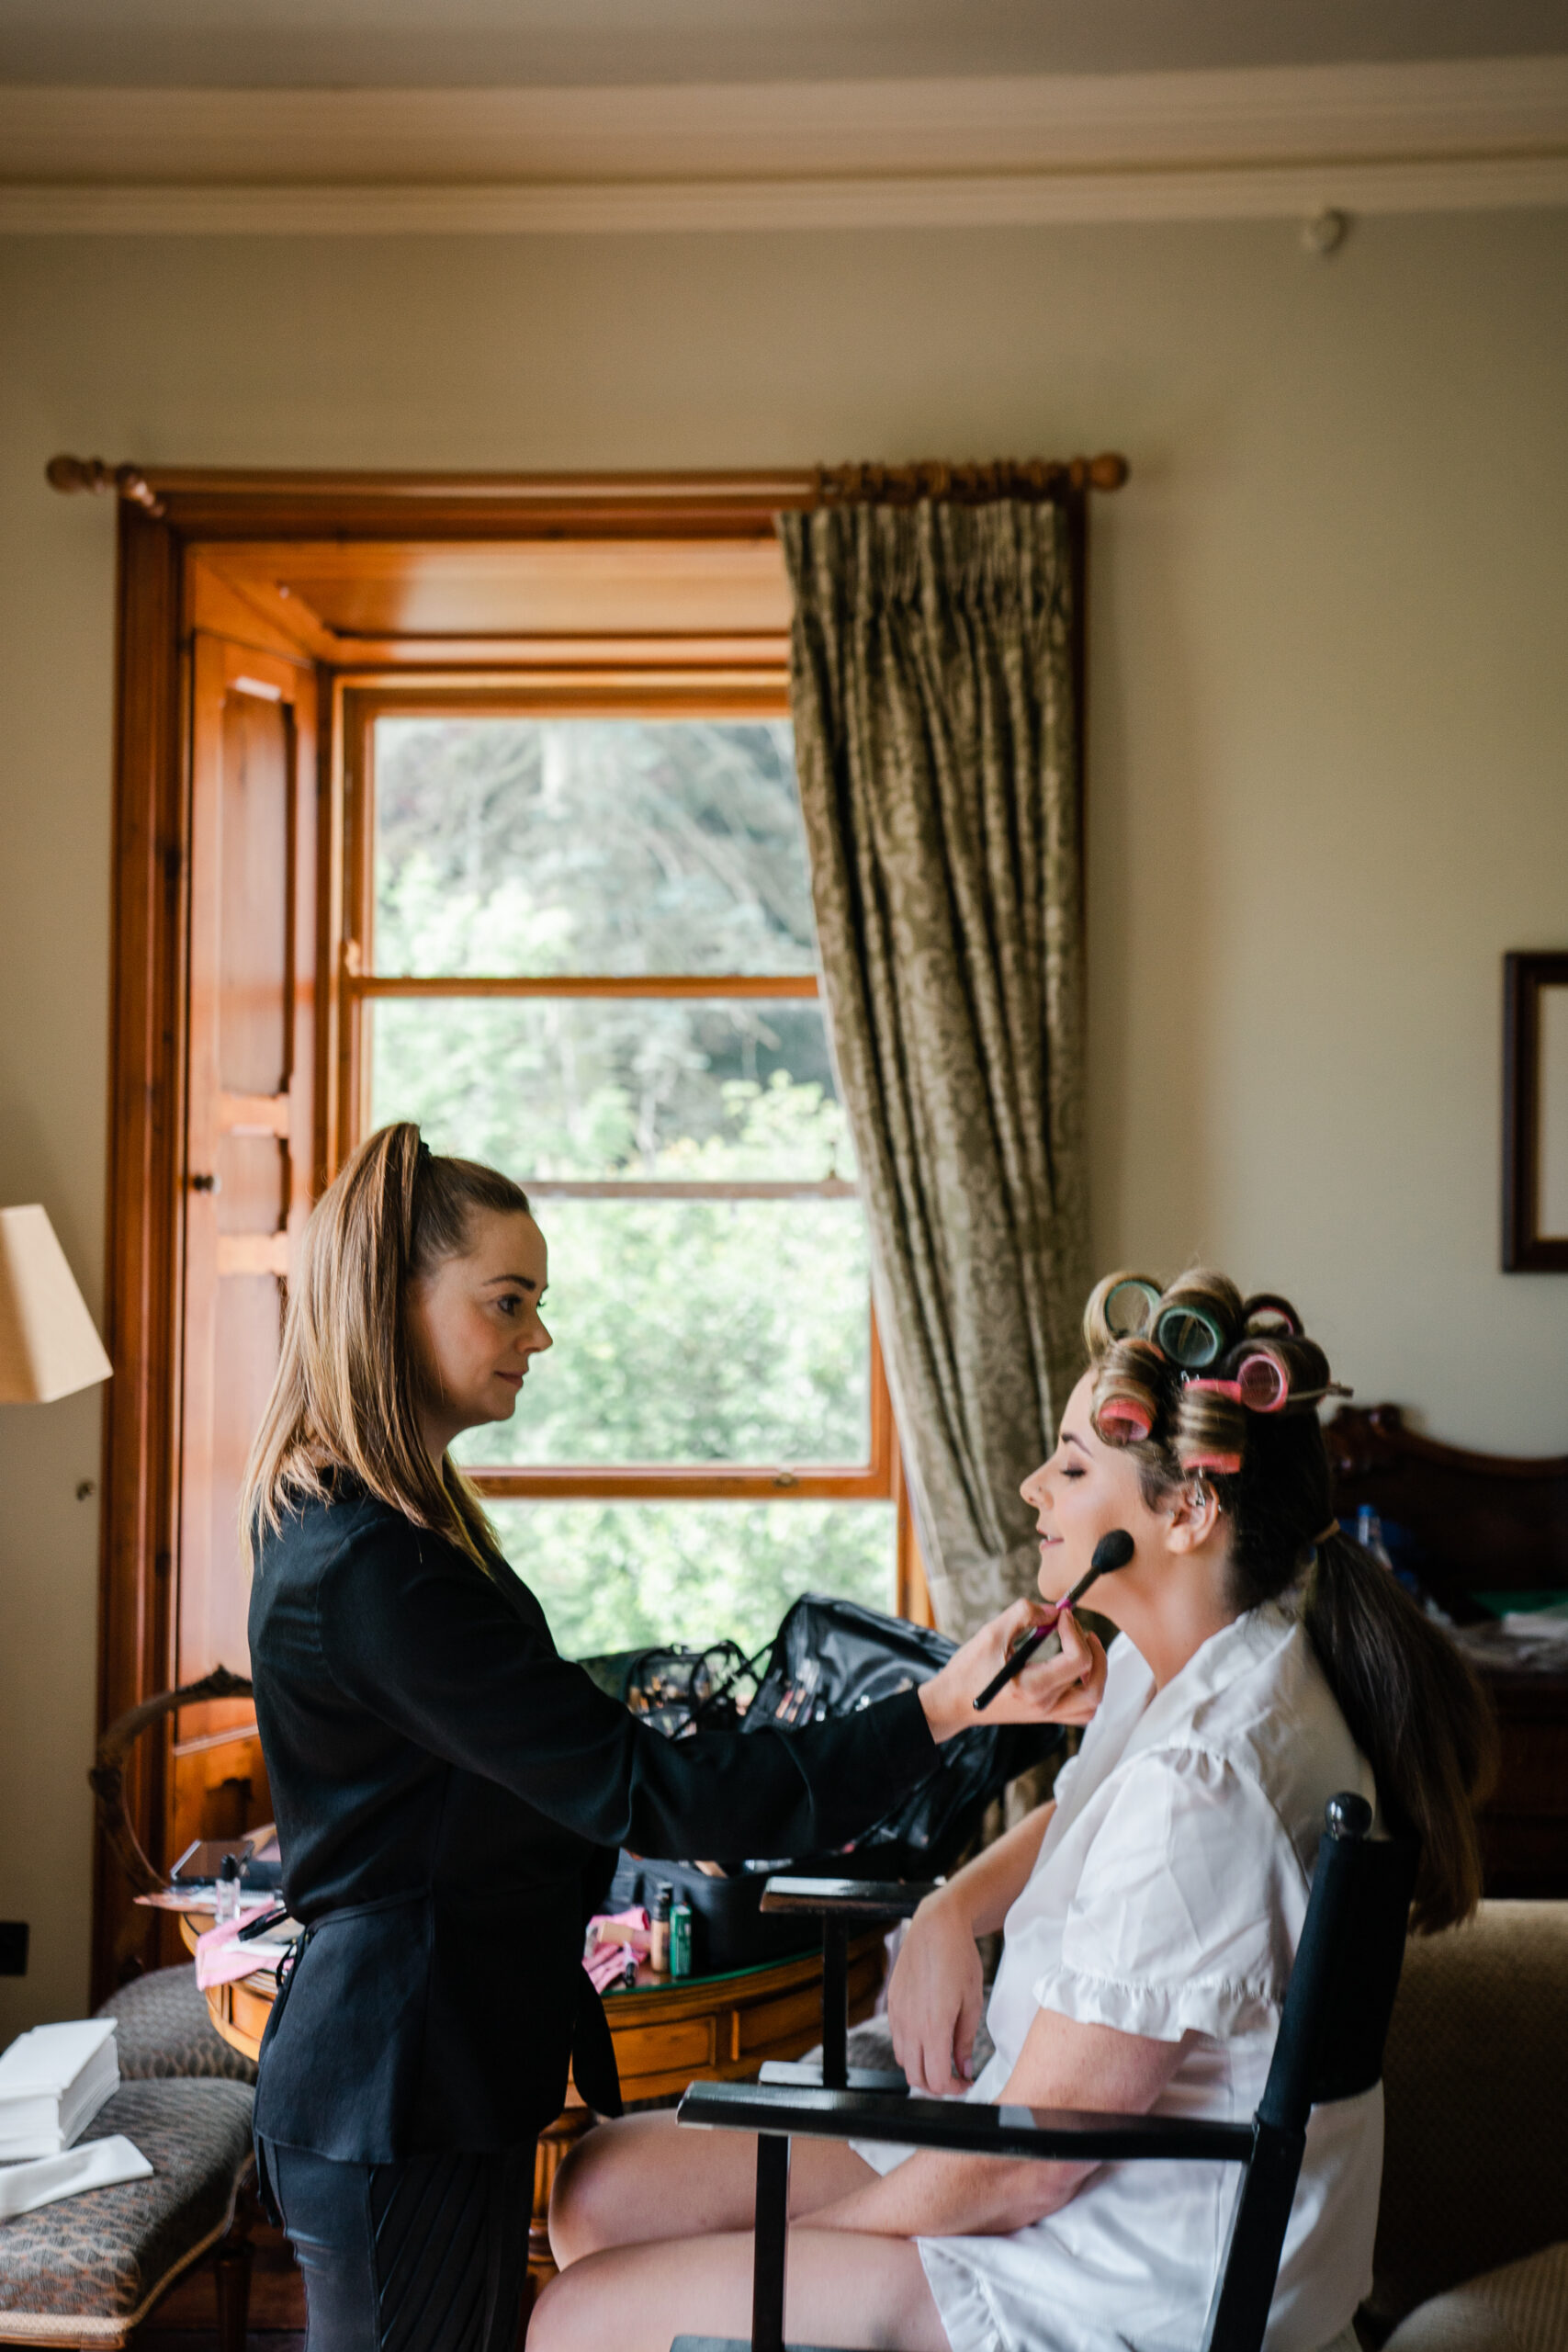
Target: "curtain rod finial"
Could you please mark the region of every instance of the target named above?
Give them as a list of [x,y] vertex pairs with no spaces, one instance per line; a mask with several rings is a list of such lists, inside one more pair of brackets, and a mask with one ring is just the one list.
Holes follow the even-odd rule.
[[141,506],[152,516],[161,515],[165,510],[140,469],[127,462],[112,468],[100,458],[83,459],[68,454],[59,454],[45,466],[46,479],[55,491],[66,494],[84,492],[98,494],[113,492],[120,498]]
[[1090,485],[1097,490],[1113,491],[1122,487],[1129,478],[1130,467],[1125,457],[1118,453],[1103,453],[1089,461],[1088,473]]

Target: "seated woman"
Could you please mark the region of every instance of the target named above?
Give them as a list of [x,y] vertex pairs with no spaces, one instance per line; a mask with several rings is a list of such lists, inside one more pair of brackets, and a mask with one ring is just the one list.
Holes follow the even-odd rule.
[[[1458,1654],[1387,1574],[1345,1537],[1331,1516],[1329,1464],[1315,1408],[1330,1386],[1327,1364],[1283,1301],[1242,1298],[1224,1277],[1192,1272],[1168,1290],[1125,1276],[1100,1284],[1085,1316],[1090,1367],[1069,1398],[1055,1453],[1021,1489],[1039,1517],[1043,1594],[1065,1593],[1111,1529],[1134,1535],[1131,1564],[1095,1586],[1092,1607],[1116,1624],[1100,1707],[1054,1797],[924,1903],[908,1930],[889,1990],[895,2049],[915,2090],[1034,2105],[1248,2119],[1262,2093],[1329,1796],[1357,1790],[1422,1844],[1413,1924],[1428,1930],[1463,1918],[1480,1893],[1470,1794],[1487,1768],[1491,1734],[1483,1700]],[[786,2327],[793,2343],[922,2352],[1149,2352],[1200,2344],[1238,2178],[1222,2165],[1046,2165],[804,2140],[794,2144]],[[748,2335],[754,2166],[735,2134],[682,2132],[661,2113],[629,2119],[591,2133],[562,2167],[550,2220],[560,2273],[536,2309],[528,2352],[666,2352],[675,2334]],[[1270,2319],[1269,2352],[1353,2346],[1352,2315],[1370,2282],[1382,2154],[1381,2089],[1314,2111]],[[976,1937],[1000,1928],[1006,1943],[987,2016],[996,2052],[972,2086],[966,2079],[982,1994]],[[1100,1668],[1096,1645],[1063,1622],[1091,1688]]]

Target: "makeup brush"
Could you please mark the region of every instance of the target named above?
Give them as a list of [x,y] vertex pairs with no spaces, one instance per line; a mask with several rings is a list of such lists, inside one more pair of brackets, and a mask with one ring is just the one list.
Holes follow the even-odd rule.
[[[975,1712],[986,1709],[1009,1681],[1037,1656],[1043,1660],[1060,1652],[1061,1643],[1053,1624],[1036,1626],[1015,1641],[1003,1666],[972,1702]],[[1124,1567],[1134,1556],[1134,1541],[1126,1530],[1117,1529],[1108,1532],[1096,1545],[1089,1569],[1056,1606],[1057,1616],[1076,1604],[1101,1575]]]

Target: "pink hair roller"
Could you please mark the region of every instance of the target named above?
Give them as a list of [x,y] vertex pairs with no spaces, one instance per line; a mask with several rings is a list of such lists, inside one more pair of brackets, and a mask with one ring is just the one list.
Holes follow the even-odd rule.
[[1205,1453],[1191,1455],[1184,1453],[1181,1457],[1183,1468],[1190,1471],[1207,1470],[1223,1475],[1236,1475],[1242,1468],[1242,1456],[1238,1453]]
[[[1113,1397],[1096,1409],[1095,1425],[1106,1442],[1136,1442],[1148,1439],[1153,1426],[1152,1417],[1146,1408],[1128,1397]],[[1118,1433],[1115,1441],[1111,1434],[1113,1430]]]
[[1191,1390],[1216,1393],[1253,1411],[1268,1413],[1282,1409],[1289,1400],[1289,1375],[1275,1357],[1259,1351],[1244,1359],[1234,1380],[1198,1378],[1185,1384]]

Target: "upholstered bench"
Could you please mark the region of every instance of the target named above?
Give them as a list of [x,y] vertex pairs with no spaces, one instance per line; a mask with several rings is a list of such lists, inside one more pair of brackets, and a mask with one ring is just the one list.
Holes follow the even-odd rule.
[[97,2189],[0,2222],[0,2342],[118,2347],[175,2279],[204,2254],[218,2249],[220,2352],[244,2352],[250,2246],[233,2231],[238,2199],[252,2164],[252,2090],[229,2081],[167,2079],[123,2084],[83,2135],[85,2141],[124,2133],[154,2166],[152,2177]]
[[130,1981],[102,2004],[96,2015],[115,2017],[121,2082],[176,2077],[230,2080],[254,2085],[256,2078],[255,2064],[223,2041],[213,2025],[204,1995],[197,1987],[193,1962],[148,1973]]

